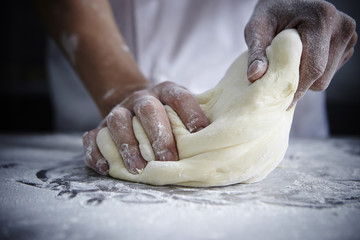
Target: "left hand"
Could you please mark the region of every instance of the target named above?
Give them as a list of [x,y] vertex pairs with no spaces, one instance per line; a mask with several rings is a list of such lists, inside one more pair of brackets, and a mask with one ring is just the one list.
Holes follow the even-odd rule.
[[293,28],[297,29],[300,35],[303,45],[303,50],[301,59],[299,84],[292,103],[290,107],[294,105],[306,92],[309,89],[317,91],[322,91],[326,89],[337,70],[353,55],[354,49],[357,39],[357,34],[355,31],[356,23],[352,18],[342,12],[337,10],[333,5],[325,1],[319,0],[259,0],[256,6],[253,14],[245,29],[245,39],[249,48],[248,71],[248,77],[249,81],[253,82],[262,77],[265,73],[268,67],[268,61],[265,50],[270,45],[273,38],[280,32],[286,29]]
[[97,128],[83,135],[83,146],[86,165],[103,175],[109,174],[109,166],[107,162],[97,146],[96,139],[98,133],[102,128],[107,126],[111,136],[115,143],[128,171],[133,174],[138,174],[140,170],[144,169],[147,163],[141,154],[139,144],[134,134],[132,121],[132,117],[136,116],[142,125],[154,151],[155,160],[160,161],[176,161],[179,159],[175,140],[170,123],[164,105],[169,105],[178,115],[191,134],[194,133],[208,126],[210,123],[193,94],[184,88],[172,82],[164,82],[154,86],[143,90],[135,91],[120,103],[114,107]]

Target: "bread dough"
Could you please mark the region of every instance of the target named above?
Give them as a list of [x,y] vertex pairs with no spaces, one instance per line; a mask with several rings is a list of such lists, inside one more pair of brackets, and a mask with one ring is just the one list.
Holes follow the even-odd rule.
[[201,106],[211,123],[208,127],[196,133],[190,133],[173,110],[169,106],[165,106],[176,140],[180,160],[175,162],[154,161],[154,155],[148,139],[138,120],[134,116],[133,121],[135,134],[139,142],[142,155],[149,162],[143,171],[136,175],[128,172],[107,128],[102,129],[97,135],[97,143],[100,151],[110,164],[109,175],[115,178],[136,182],[140,182],[155,185],[164,185],[169,184],[201,187],[229,185],[236,183],[249,183],[262,180],[276,167],[283,158],[287,148],[294,108],[287,110],[293,98],[299,80],[299,67],[302,49],[302,44],[297,30],[291,29],[282,32],[276,36],[266,51],[269,62],[267,73],[258,81],[250,83],[247,78],[247,62],[248,56],[246,52],[236,59],[216,87],[196,96]]

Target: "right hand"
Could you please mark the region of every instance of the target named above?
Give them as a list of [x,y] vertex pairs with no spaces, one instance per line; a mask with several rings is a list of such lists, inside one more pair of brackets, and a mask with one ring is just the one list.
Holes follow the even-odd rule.
[[132,124],[132,117],[136,116],[142,125],[152,146],[157,161],[178,161],[178,156],[175,139],[173,135],[171,126],[165,110],[164,105],[168,105],[177,113],[184,124],[191,133],[199,131],[209,125],[209,121],[201,109],[197,99],[186,89],[172,82],[164,82],[150,89],[137,91],[133,93],[119,104],[115,106],[99,126],[99,127],[83,135],[83,145],[85,156],[85,163],[97,172],[103,175],[107,175],[109,167],[107,162],[100,152],[96,144],[96,137],[100,129],[107,126],[123,160],[126,167],[131,174],[138,174],[138,170],[144,169],[147,163],[142,156],[139,148],[139,144],[135,137]]
[[302,1],[296,0],[262,0],[257,3],[252,16],[245,29],[245,39],[249,47],[248,70],[248,78],[251,83],[262,77],[267,70],[269,64],[266,54],[266,49],[277,34],[285,29],[294,28],[299,32],[303,44],[303,48],[299,72],[299,83],[292,102],[290,108],[310,89],[316,91],[325,91],[336,71],[354,54],[354,46],[357,42],[356,23],[351,17],[336,9],[331,3],[321,0]]

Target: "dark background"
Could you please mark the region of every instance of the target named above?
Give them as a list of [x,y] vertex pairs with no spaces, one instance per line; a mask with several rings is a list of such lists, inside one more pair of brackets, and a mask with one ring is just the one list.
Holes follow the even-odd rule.
[[[45,61],[44,57],[47,35],[28,2],[24,0],[14,0],[12,1],[1,1],[0,6],[1,15],[0,20],[2,34],[1,38],[0,67],[1,76],[0,87],[0,107],[1,111],[0,132],[5,133],[28,132],[53,132],[53,118],[51,102],[46,76]],[[327,91],[327,105],[331,136],[360,136],[360,119],[359,115],[360,109],[360,53],[357,45],[354,55],[348,63],[338,71]],[[346,0],[332,0],[335,6],[351,16],[359,23],[360,1]]]

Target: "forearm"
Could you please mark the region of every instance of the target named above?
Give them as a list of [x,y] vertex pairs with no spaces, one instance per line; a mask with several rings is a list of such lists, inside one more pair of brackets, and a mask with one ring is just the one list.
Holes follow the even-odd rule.
[[47,30],[57,43],[77,72],[96,103],[101,113],[105,116],[115,105],[123,100],[129,94],[136,90],[142,89],[147,87],[148,83],[138,68],[133,58],[126,48],[126,45],[115,23],[108,1],[102,0],[89,0],[85,1],[71,0],[33,0],[34,5]]

